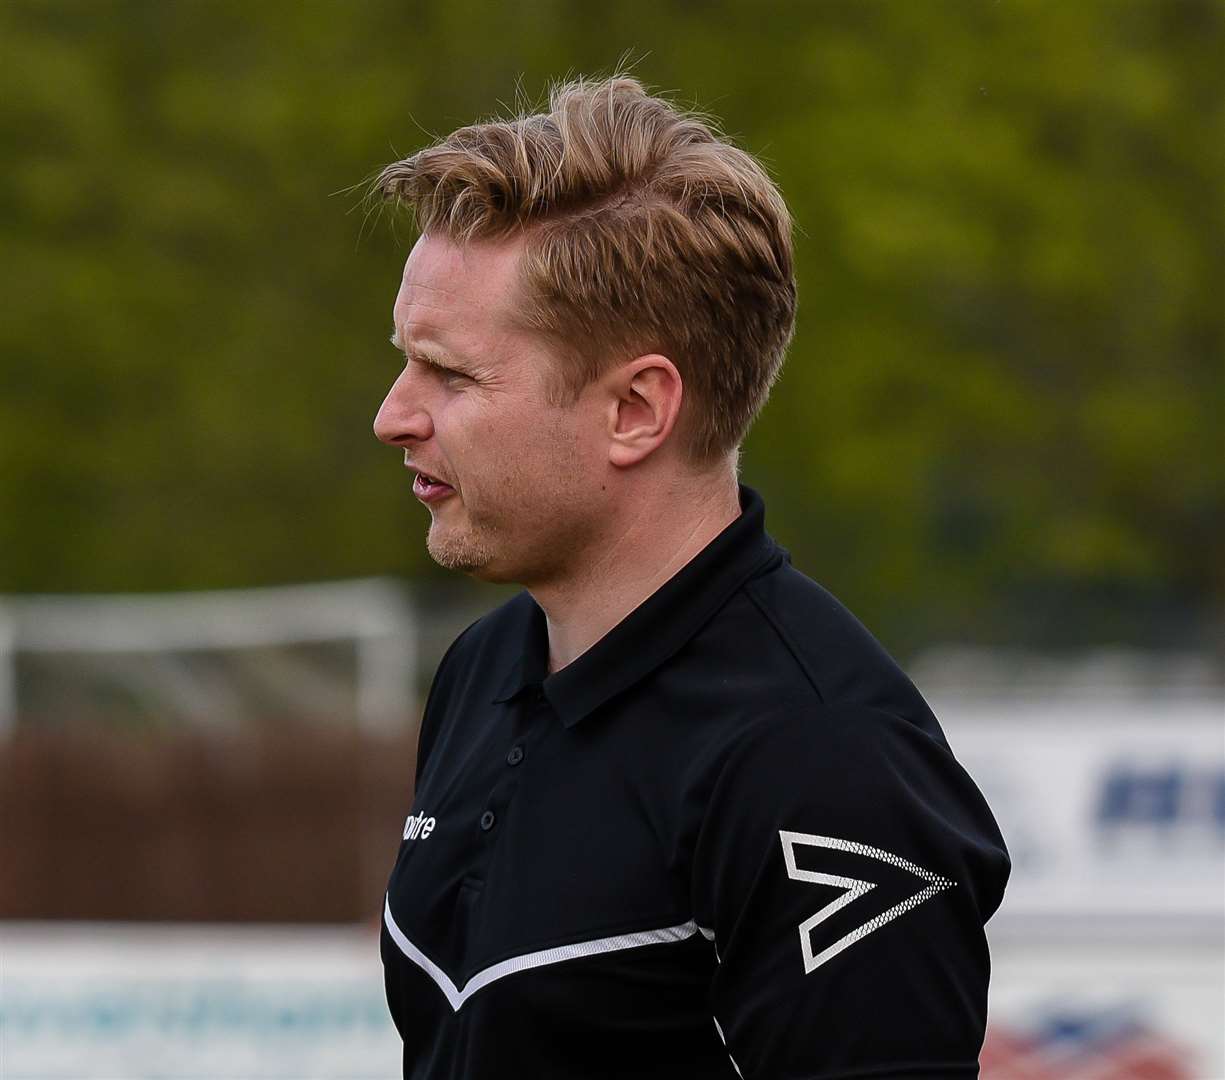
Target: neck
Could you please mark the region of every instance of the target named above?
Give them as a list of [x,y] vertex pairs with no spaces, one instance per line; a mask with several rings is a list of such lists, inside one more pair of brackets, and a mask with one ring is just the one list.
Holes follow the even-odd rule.
[[663,488],[647,496],[638,490],[616,521],[613,533],[602,540],[597,550],[571,562],[577,567],[564,577],[528,587],[546,616],[549,640],[549,669],[556,672],[585,652],[678,572],[740,515],[739,495],[734,471],[677,488]]

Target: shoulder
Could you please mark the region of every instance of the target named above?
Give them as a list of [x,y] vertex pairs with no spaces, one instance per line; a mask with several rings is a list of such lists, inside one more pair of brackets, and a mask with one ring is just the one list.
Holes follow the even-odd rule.
[[743,590],[781,648],[787,650],[815,692],[816,701],[828,707],[853,706],[884,712],[915,726],[942,744],[945,736],[925,700],[894,659],[865,626],[830,592],[786,562],[776,569],[749,582]]
[[434,682],[436,686],[479,673],[486,677],[494,670],[506,667],[522,652],[523,643],[538,609],[527,591],[517,594],[501,605],[479,618],[458,635],[444,654],[436,670]]
[[922,760],[939,769],[955,762],[945,742],[915,723],[883,710],[856,704],[792,704],[760,714],[740,727],[736,738],[728,743],[719,766],[720,782],[740,784],[788,779],[786,792],[809,801],[840,798],[850,786],[867,794],[869,789],[884,785],[896,772],[902,759]]
[[508,638],[516,640],[529,630],[533,617],[537,610],[535,603],[527,591],[521,591],[497,607],[486,613],[469,625],[453,642],[448,654],[468,655],[504,646]]
[[856,704],[786,706],[759,716],[742,728],[720,763],[720,783],[742,786],[760,783],[766,787],[783,780],[778,794],[831,810],[850,801],[869,802],[887,792],[931,777],[964,774],[944,741],[920,725],[884,710]]
[[1008,873],[1008,853],[995,821],[979,789],[939,736],[888,711],[852,704],[832,706],[790,707],[762,716],[746,727],[721,759],[710,793],[703,832],[708,856],[713,849],[765,850],[783,831],[832,838],[842,845],[895,853],[925,866],[925,858],[968,886],[984,918],[998,905]]

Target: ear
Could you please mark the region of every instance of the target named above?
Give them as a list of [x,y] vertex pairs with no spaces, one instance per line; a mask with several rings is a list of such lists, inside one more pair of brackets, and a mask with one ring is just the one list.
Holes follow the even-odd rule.
[[642,461],[664,443],[676,424],[683,396],[683,383],[679,372],[671,360],[661,354],[647,354],[619,366],[609,373],[606,385],[611,397],[609,408],[609,460],[614,466],[627,467]]

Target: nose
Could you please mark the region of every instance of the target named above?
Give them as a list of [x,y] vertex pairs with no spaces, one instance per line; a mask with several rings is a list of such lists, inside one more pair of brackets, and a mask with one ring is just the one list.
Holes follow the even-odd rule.
[[373,427],[374,433],[379,440],[389,445],[398,446],[429,439],[433,433],[433,423],[410,365],[404,369],[389,390],[376,415]]

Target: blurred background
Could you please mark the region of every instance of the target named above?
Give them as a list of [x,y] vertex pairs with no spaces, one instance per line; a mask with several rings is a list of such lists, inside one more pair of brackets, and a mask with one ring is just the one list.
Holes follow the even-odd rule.
[[376,935],[382,890],[410,804],[417,720],[434,666],[453,634],[507,594],[439,571],[424,553],[425,517],[398,460],[369,430],[397,366],[389,315],[412,230],[362,205],[363,185],[382,164],[520,99],[537,104],[551,79],[630,66],[642,80],[712,114],[777,177],[796,217],[800,322],[784,375],[744,451],[743,477],[765,494],[770,532],[879,635],[931,699],[957,752],[992,802],[1015,857],[1014,883],[990,929],[995,969],[986,1080],[1181,1080],[1225,1077],[1225,551],[1225,5],[1218,0],[722,0],[449,2],[229,0],[8,0],[0,9],[0,365],[0,1076],[14,1080],[396,1077],[399,1045],[384,1012]]

